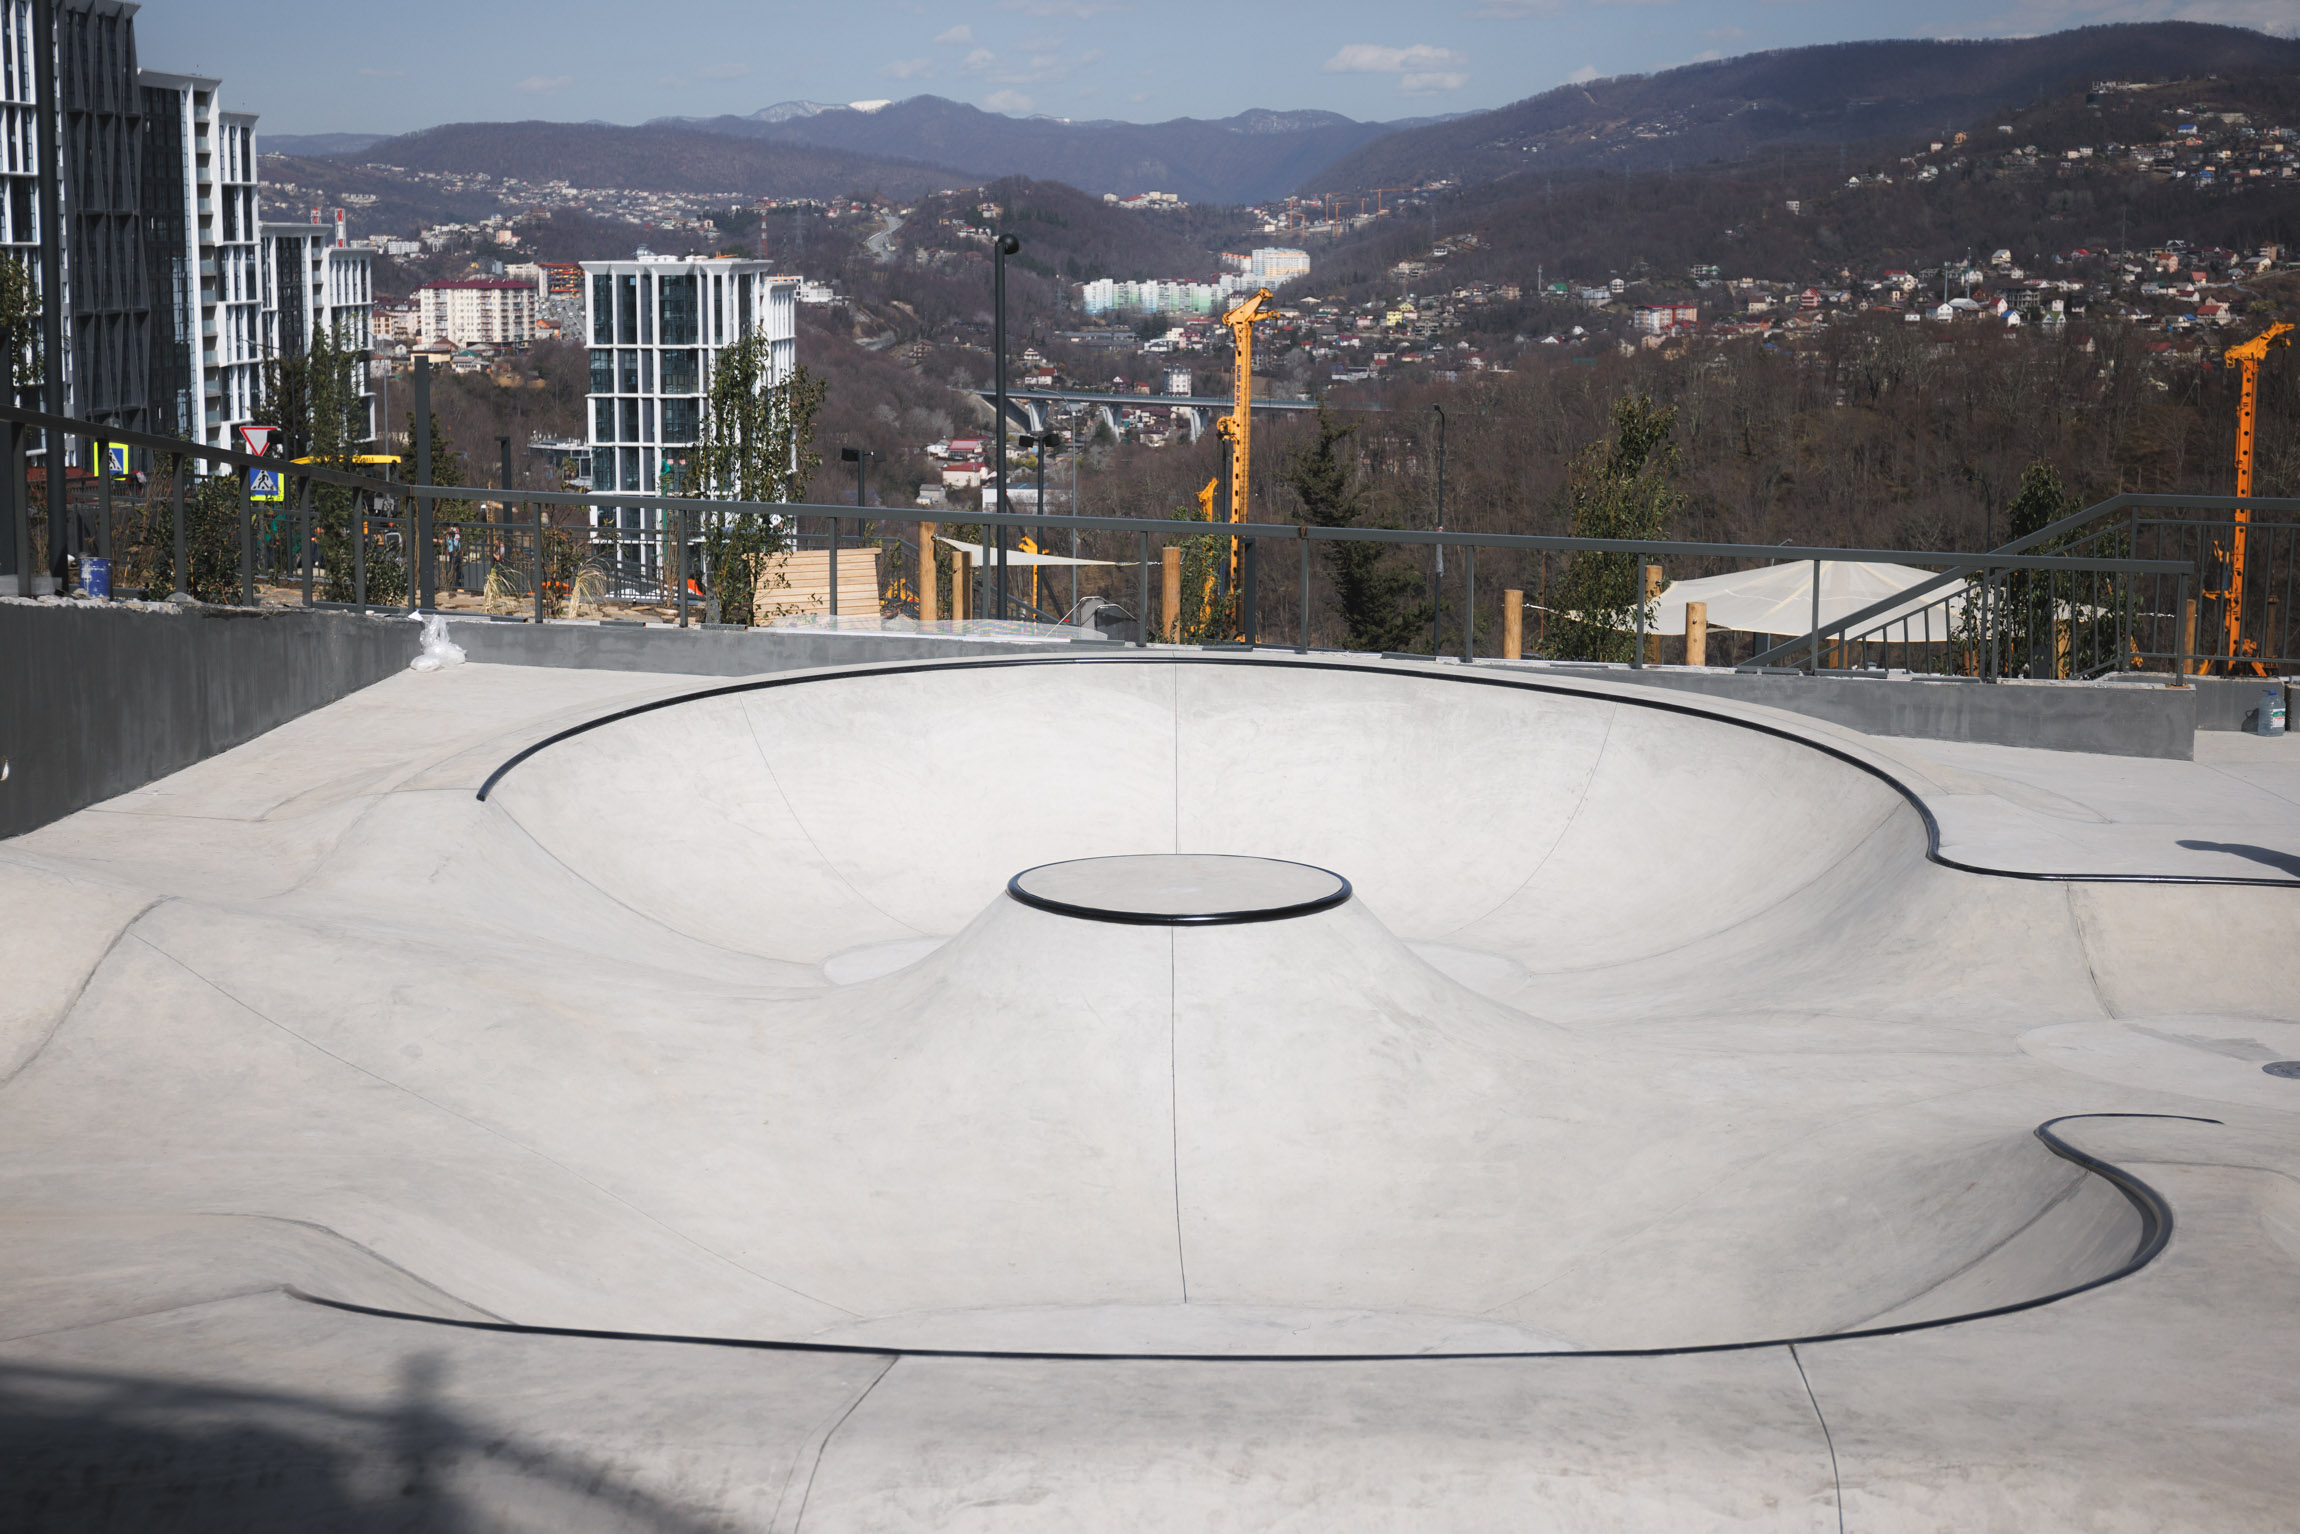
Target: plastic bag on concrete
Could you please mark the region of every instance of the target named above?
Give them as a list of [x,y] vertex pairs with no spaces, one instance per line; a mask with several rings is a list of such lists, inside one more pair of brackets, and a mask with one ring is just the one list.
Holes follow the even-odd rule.
[[466,662],[466,652],[448,638],[446,618],[435,614],[423,618],[422,649],[411,663],[411,669],[420,672],[430,672]]

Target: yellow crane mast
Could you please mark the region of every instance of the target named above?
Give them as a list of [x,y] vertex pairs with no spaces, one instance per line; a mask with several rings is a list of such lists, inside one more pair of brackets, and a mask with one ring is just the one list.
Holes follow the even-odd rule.
[[[1233,412],[1217,421],[1216,430],[1229,447],[1230,461],[1228,521],[1236,523],[1246,522],[1248,506],[1252,388],[1253,325],[1273,316],[1271,291],[1264,287],[1223,315],[1223,322],[1234,333]],[[1234,536],[1229,545],[1229,590],[1238,592],[1242,577],[1242,542]]]
[[[2291,323],[2275,323],[2258,335],[2225,351],[2224,361],[2240,368],[2240,404],[2235,448],[2236,494],[2241,499],[2252,495],[2258,370],[2272,346],[2290,344]],[[2237,656],[2249,648],[2241,638],[2249,508],[2239,505],[2233,513],[2234,526],[2228,557],[2228,578],[2223,607],[2225,650],[2233,671]]]

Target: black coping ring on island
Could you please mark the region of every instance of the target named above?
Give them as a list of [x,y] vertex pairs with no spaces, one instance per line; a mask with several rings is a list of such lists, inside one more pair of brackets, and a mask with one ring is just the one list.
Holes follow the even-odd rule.
[[1329,910],[1349,901],[1355,891],[1346,877],[1317,865],[1234,854],[1181,854],[1199,857],[1243,857],[1246,861],[1276,863],[1313,870],[1332,879],[1336,888],[1314,899],[1284,905],[1206,913],[1164,913],[1106,908],[1056,900],[1027,890],[1022,883],[1032,873],[1066,864],[1100,859],[1067,859],[1022,870],[1009,879],[1006,893],[1019,903],[1063,916],[1118,924],[1153,926],[1211,926],[1244,924],[1289,919]]

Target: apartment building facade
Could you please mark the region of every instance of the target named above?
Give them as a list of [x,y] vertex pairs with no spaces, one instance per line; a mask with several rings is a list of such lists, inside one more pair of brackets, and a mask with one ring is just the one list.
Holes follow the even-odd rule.
[[614,491],[679,494],[702,438],[706,393],[721,353],[754,336],[766,340],[771,382],[787,378],[795,368],[799,278],[773,275],[770,263],[722,258],[651,256],[627,261],[585,262],[584,331],[591,343],[588,439],[593,469],[594,542],[626,590],[655,585],[666,548],[655,512],[613,504]]
[[[266,276],[267,349],[276,356],[298,356],[309,352],[316,338],[326,337],[336,349],[364,357],[373,348],[373,249],[350,241],[345,210],[337,207],[328,218],[316,207],[305,223],[269,222],[260,225]],[[363,362],[352,370],[362,407],[353,428],[355,439],[373,439],[377,429],[370,369]]]
[[418,288],[420,343],[445,340],[459,346],[488,345],[527,345],[534,340],[538,288],[533,282],[502,279],[438,280]]

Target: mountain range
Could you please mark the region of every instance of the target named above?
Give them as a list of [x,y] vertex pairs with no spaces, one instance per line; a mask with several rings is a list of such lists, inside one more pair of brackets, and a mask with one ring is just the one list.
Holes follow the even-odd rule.
[[1490,112],[1399,131],[1369,142],[1305,178],[1304,190],[1354,191],[1448,179],[1466,183],[1490,181],[1542,168],[1644,167],[1744,159],[1775,145],[1830,145],[1937,135],[2047,96],[2100,81],[2160,81],[2216,75],[2300,73],[2300,41],[2222,25],[2163,22],[2094,26],[2029,38],[1980,41],[1881,41],[1809,46],[1694,64],[1647,76],[1626,76],[1568,85]]
[[819,196],[872,189],[895,197],[1007,176],[1059,181],[1091,193],[1173,192],[1192,202],[1243,204],[1295,193],[1496,181],[1539,169],[1644,168],[1746,159],[1775,147],[1909,141],[2099,80],[2158,81],[2217,75],[2300,74],[2300,41],[2229,26],[2160,22],[2095,26],[2017,40],[1860,42],[1787,49],[1560,87],[1491,111],[1394,123],[1359,122],[1332,112],[1252,110],[1219,120],[1180,118],[1155,124],[1007,117],[934,96],[860,103],[783,102],[748,115],[660,119],[634,128],[600,123],[454,124],[388,139],[349,134],[266,137],[266,150],[404,167],[643,190],[722,191],[758,196]]

